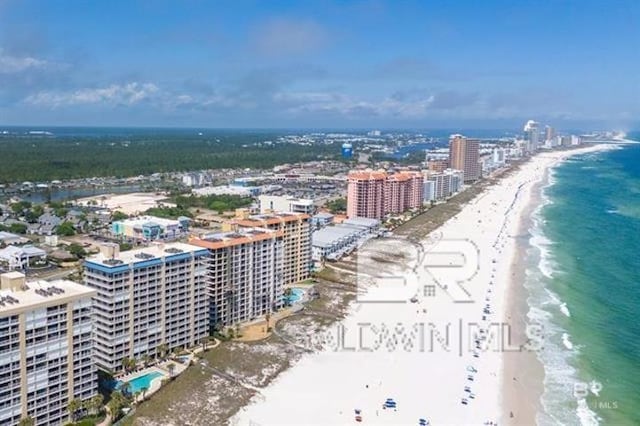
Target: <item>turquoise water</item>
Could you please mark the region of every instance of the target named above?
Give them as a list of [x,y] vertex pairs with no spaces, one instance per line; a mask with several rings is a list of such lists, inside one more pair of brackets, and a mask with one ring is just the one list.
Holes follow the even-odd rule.
[[[134,394],[142,390],[143,388],[150,389],[150,385],[152,380],[159,377],[164,376],[161,373],[154,371],[135,378],[129,381],[128,382],[130,386],[129,393]],[[119,381],[116,388],[118,389],[122,386],[123,382]]]
[[[545,328],[545,349],[538,355],[545,367],[545,392],[542,399],[544,411],[538,418],[540,424],[611,424],[640,425],[640,336],[640,186],[640,146],[627,146],[622,149],[575,157],[555,169],[551,175],[549,185],[544,190],[544,204],[534,215],[527,282],[530,293],[530,319],[541,322]],[[591,393],[585,398],[575,394],[576,383],[588,383],[599,382],[602,388],[598,395]]]
[[300,301],[305,291],[299,288],[292,288],[292,292],[289,296],[285,296],[285,298],[289,304],[291,304]]

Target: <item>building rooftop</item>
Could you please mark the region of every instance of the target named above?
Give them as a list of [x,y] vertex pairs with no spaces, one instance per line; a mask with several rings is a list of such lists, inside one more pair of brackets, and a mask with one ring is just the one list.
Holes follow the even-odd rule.
[[253,227],[255,228],[241,228],[236,231],[212,233],[204,234],[199,237],[193,237],[189,239],[189,243],[195,245],[209,249],[216,249],[254,242],[280,237],[284,235],[283,231],[279,230],[277,231],[264,228]]
[[[35,308],[55,305],[60,304],[83,297],[92,297],[96,294],[95,290],[80,284],[68,280],[42,281],[36,281],[28,282],[20,287],[12,289],[3,287],[0,291],[0,316],[4,316],[18,313],[30,308]],[[16,272],[10,272],[12,273],[2,274],[3,280],[6,276],[9,280],[24,280],[24,275]]]
[[352,227],[339,225],[333,226],[328,226],[317,231],[312,234],[312,245],[319,247],[325,247],[330,246],[342,239],[350,236],[359,231]]
[[162,226],[170,226],[179,225],[182,220],[190,218],[182,217],[178,218],[177,220],[145,215],[146,216],[140,216],[119,221],[117,222],[122,224],[131,225],[141,225],[154,224]]
[[330,213],[326,212],[320,212],[313,216],[315,217],[323,219],[329,219],[334,217],[334,215]]
[[194,253],[203,249],[200,247],[183,243],[176,242],[174,243],[154,243],[147,247],[133,250],[116,253],[113,257],[102,252],[86,259],[85,262],[97,264],[108,267],[116,267],[141,262],[173,256],[184,253]]
[[350,225],[367,227],[371,227],[380,226],[381,222],[380,220],[372,218],[354,217],[355,218],[350,218],[343,221],[342,224],[346,225]]
[[37,256],[46,256],[46,252],[40,248],[30,245],[29,245],[19,247],[15,246],[8,246],[0,250],[0,257],[6,258],[25,255],[32,257]]
[[285,222],[290,222],[302,220],[310,218],[309,214],[290,212],[277,212],[279,213],[252,215],[245,219],[234,219],[230,223],[248,227],[259,227]]

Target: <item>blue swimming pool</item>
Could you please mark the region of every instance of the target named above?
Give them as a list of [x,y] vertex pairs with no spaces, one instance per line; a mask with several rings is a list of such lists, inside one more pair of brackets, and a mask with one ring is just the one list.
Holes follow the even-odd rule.
[[300,301],[305,291],[299,288],[292,288],[292,291],[290,295],[286,296],[285,295],[285,300],[290,304]]
[[[159,377],[163,377],[163,374],[156,371],[153,371],[146,374],[137,377],[129,381],[128,382],[130,386],[129,391],[132,394],[141,391],[143,388],[150,389],[150,385],[152,380]],[[124,382],[118,381],[115,389],[120,389]]]

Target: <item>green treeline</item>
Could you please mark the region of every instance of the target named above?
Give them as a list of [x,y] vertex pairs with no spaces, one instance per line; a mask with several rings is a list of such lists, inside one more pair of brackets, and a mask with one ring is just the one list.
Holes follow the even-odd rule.
[[114,137],[94,138],[66,137],[47,138],[23,136],[0,137],[0,182],[45,181],[60,179],[113,176],[126,177],[163,172],[197,170],[219,168],[268,168],[278,164],[339,157],[339,146],[330,145],[301,146],[294,144],[253,145],[257,143],[278,138],[275,134],[256,133],[222,134],[205,138],[201,137],[165,135],[151,136],[138,136],[131,138]]

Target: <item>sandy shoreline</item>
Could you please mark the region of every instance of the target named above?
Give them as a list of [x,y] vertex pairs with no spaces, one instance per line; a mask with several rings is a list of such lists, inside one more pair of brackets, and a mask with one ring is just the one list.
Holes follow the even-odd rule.
[[[599,150],[599,145],[569,151],[542,153],[521,166],[520,170],[505,178],[466,205],[463,210],[417,245],[401,239],[384,241],[362,250],[359,259],[363,266],[362,285],[367,287],[344,321],[323,335],[313,336],[315,343],[322,342],[325,350],[306,356],[295,366],[281,375],[254,400],[231,420],[232,424],[255,425],[307,424],[354,424],[357,409],[364,424],[418,424],[419,419],[429,419],[432,424],[482,424],[489,421],[504,424],[534,424],[542,389],[543,369],[532,351],[519,349],[526,341],[527,292],[523,285],[525,243],[522,237],[528,234],[531,213],[538,203],[536,196],[548,169],[569,156]],[[402,253],[400,265],[387,265],[365,260],[367,255],[386,251],[390,253]],[[396,409],[382,409],[388,397],[398,403]]]

